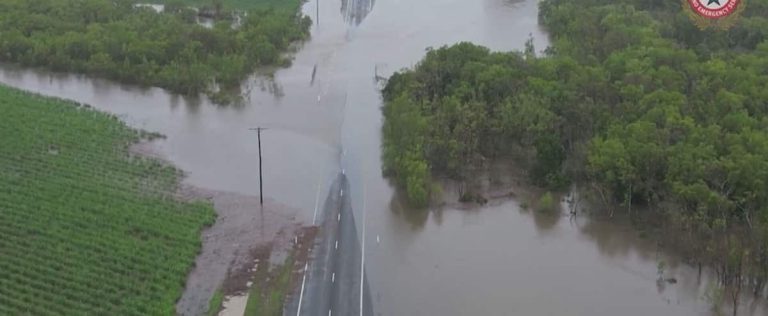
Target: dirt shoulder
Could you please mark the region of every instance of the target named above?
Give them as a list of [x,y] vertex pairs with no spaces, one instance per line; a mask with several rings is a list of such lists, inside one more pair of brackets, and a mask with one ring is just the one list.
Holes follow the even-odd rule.
[[218,216],[214,225],[205,230],[202,235],[202,249],[196,260],[194,268],[189,274],[184,292],[177,303],[177,315],[204,315],[208,309],[208,303],[216,290],[221,289],[226,296],[247,290],[251,274],[249,270],[260,260],[270,258],[273,247],[284,248],[276,244],[290,243],[301,227],[295,223],[294,216],[298,211],[268,199],[262,208],[257,197],[225,192],[220,192],[188,187],[183,187],[180,193],[184,199],[200,200],[204,199],[212,202]]
[[[299,211],[266,198],[262,207],[258,196],[250,196],[236,193],[211,190],[186,185],[182,185],[177,192],[177,199],[184,201],[206,201],[213,204],[217,217],[215,223],[202,232],[202,247],[188,276],[183,293],[176,305],[176,314],[194,316],[208,314],[212,297],[217,293],[227,299],[235,296],[244,295],[256,288],[262,288],[265,292],[275,284],[269,280],[275,276],[273,272],[259,273],[260,269],[288,264],[294,265],[285,294],[289,296],[296,285],[296,275],[306,261],[316,232],[316,227],[302,227],[294,218]],[[135,154],[160,160],[166,160],[154,150],[152,141],[148,140],[132,145],[130,151]],[[215,306],[212,310],[219,310],[220,306]]]

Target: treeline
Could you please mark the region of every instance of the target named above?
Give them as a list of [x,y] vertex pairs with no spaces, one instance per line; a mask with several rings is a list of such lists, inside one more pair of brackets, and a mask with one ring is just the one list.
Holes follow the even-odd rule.
[[195,11],[178,1],[172,2],[162,14],[149,7],[136,5],[136,0],[0,0],[0,61],[48,68],[53,70],[86,73],[134,84],[158,86],[183,94],[213,93],[219,87],[235,87],[259,65],[279,65],[287,62],[281,55],[291,42],[306,38],[311,21],[298,13],[299,1],[291,1],[292,6],[248,11],[234,28],[231,20],[220,21],[211,29],[197,23]]
[[217,7],[230,8],[242,10],[257,9],[266,9],[270,8],[281,9],[295,9],[297,1],[275,0],[151,0],[144,3],[159,3],[169,5],[173,5],[182,4],[186,6],[192,6],[204,9],[216,9]]
[[415,68],[392,75],[384,91],[383,166],[407,192],[411,201],[422,206],[429,202],[431,176],[447,176],[467,181],[484,163],[522,148],[530,153],[529,173],[534,184],[560,190],[575,182],[589,188],[606,208],[654,214],[654,225],[683,235],[677,239],[693,260],[714,265],[723,283],[737,290],[747,285],[757,293],[762,291],[768,278],[768,18],[768,0],[751,0],[737,25],[728,31],[700,30],[692,24],[679,1],[602,0],[542,0],[539,20],[551,34],[552,44],[545,56],[537,58],[530,41],[525,52],[497,53],[466,43],[431,51]]

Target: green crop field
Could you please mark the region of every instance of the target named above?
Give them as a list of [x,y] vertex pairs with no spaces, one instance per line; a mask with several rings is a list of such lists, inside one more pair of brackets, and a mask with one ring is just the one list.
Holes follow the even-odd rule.
[[187,274],[201,245],[200,230],[213,223],[215,215],[210,205],[203,203],[181,203],[172,198],[180,176],[177,170],[158,161],[129,154],[128,147],[142,136],[113,117],[69,102],[41,97],[0,85],[0,315],[171,315],[175,313],[175,303],[181,294]]

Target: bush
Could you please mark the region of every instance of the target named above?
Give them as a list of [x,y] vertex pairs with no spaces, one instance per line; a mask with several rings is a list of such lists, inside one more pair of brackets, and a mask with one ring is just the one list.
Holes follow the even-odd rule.
[[555,199],[551,193],[549,192],[548,192],[543,195],[540,198],[537,205],[537,211],[542,212],[551,213],[556,211],[557,209],[557,204]]
[[[281,10],[254,10],[243,16],[239,28],[230,28],[230,21],[218,21],[216,26],[210,29],[197,24],[195,13],[185,7],[191,0],[168,0],[168,13],[158,13],[148,8],[136,8],[131,5],[117,5],[111,0],[39,0],[29,4],[25,1],[0,1],[0,22],[3,33],[0,42],[0,61],[48,68],[55,71],[80,72],[133,84],[162,87],[174,92],[193,95],[214,93],[212,82],[234,89],[259,66],[290,66],[289,59],[281,60],[280,55],[288,50],[290,43],[307,38],[311,23],[308,18],[299,14],[299,1],[285,0]],[[35,7],[45,8],[50,14],[37,14]],[[35,25],[34,32],[26,30],[25,25]],[[131,3],[134,1],[122,1],[118,3]]]

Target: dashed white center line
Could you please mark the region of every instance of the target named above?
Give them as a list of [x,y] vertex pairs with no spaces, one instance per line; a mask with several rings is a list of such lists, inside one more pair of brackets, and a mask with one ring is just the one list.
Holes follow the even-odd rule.
[[340,214],[341,213],[337,214],[337,221],[340,221]]
[[343,194],[344,192],[342,188],[340,191],[340,196],[342,196],[343,198]]
[[335,273],[333,273],[332,276],[332,283],[335,282]]
[[331,316],[331,311],[329,308],[328,316]]
[[338,239],[335,243],[335,249],[338,249]]

